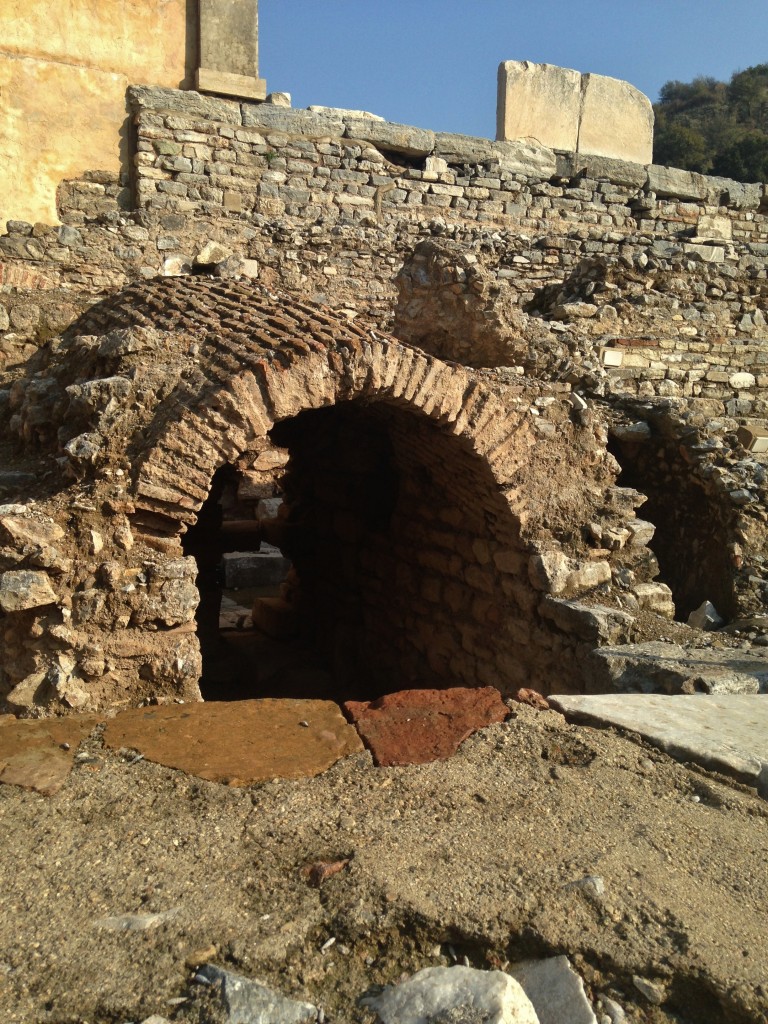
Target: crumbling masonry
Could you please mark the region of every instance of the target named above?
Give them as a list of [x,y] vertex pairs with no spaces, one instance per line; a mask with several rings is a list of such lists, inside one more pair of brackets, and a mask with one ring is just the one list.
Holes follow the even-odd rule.
[[[0,696],[9,710],[31,714],[200,698],[197,567],[185,541],[222,469],[245,481],[267,451],[288,450],[284,512],[267,528],[295,569],[273,612],[293,616],[300,637],[318,646],[339,686],[365,678],[372,691],[457,684],[579,692],[614,686],[600,649],[680,635],[677,622],[708,598],[730,619],[764,611],[768,584],[764,454],[768,344],[764,339],[768,242],[764,188],[599,158],[575,159],[534,145],[462,139],[331,112],[295,111],[165,90],[133,89],[135,159],[130,181],[95,173],[60,186],[60,228],[11,222],[0,243],[3,385],[0,407],[8,435],[0,524]],[[706,635],[687,631],[687,643],[706,646]]]

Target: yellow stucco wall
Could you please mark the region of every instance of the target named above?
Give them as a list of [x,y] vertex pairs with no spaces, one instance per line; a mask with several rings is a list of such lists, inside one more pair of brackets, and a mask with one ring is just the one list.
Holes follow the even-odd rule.
[[196,56],[196,8],[193,0],[56,0],[0,0],[0,231],[8,218],[56,224],[55,190],[62,179],[76,177],[88,170],[119,170],[126,160],[126,119],[125,90],[130,83],[182,87],[191,86]]

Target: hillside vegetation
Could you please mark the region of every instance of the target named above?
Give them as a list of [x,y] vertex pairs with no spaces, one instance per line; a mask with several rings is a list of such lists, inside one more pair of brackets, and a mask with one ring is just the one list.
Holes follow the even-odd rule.
[[761,64],[736,73],[727,84],[710,77],[699,77],[688,83],[669,81],[661,88],[659,101],[655,106],[656,122],[654,152],[654,163],[754,182],[768,180],[768,64]]

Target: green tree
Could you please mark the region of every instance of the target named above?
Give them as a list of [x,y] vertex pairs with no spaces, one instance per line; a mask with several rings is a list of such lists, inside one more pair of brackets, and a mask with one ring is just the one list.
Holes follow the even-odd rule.
[[739,139],[717,152],[713,165],[713,173],[741,181],[756,182],[764,182],[768,180],[768,134],[758,130],[746,131]]
[[710,77],[701,76],[688,83],[669,81],[661,88],[658,102],[655,106],[656,124],[654,151],[655,162],[705,173],[715,173],[745,181],[765,181],[768,177],[768,64],[761,64],[735,73],[727,84]]
[[712,157],[706,140],[698,129],[665,118],[661,123],[657,122],[654,143],[654,162],[662,164],[707,173],[712,169]]
[[768,127],[768,64],[762,64],[734,74],[728,86],[728,103],[742,124],[760,128]]

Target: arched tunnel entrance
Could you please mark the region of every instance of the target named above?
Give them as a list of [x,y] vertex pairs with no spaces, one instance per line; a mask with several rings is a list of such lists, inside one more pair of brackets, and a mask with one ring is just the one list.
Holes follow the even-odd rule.
[[660,572],[659,579],[671,588],[677,619],[684,622],[705,601],[711,601],[723,617],[730,618],[737,612],[733,585],[733,570],[725,538],[731,534],[732,507],[715,501],[707,492],[704,482],[693,472],[690,459],[685,458],[679,441],[669,441],[659,438],[639,442],[612,437],[608,447],[622,469],[617,481],[619,486],[634,488],[648,498],[637,514],[655,526],[655,532],[649,546],[657,558]]
[[[356,400],[299,413],[276,424],[268,436],[274,450],[287,452],[289,457],[279,484],[283,502],[276,514],[262,515],[265,503],[243,503],[242,475],[230,464],[217,470],[209,496],[184,541],[185,552],[198,559],[200,599],[198,630],[203,656],[202,692],[205,699],[268,697],[327,697],[337,700],[368,700],[402,689],[521,684],[529,679],[524,648],[529,641],[514,614],[509,575],[498,571],[495,556],[518,548],[517,526],[487,465],[459,437],[443,431],[422,414],[384,401]],[[226,550],[265,550],[283,557],[284,577],[259,590],[249,587],[233,594],[227,586]],[[240,604],[233,621],[229,600]],[[517,597],[529,588],[517,585]]]
[[[613,479],[613,468],[595,448],[594,434],[571,419],[568,406],[535,386],[440,360],[321,307],[199,278],[147,284],[131,294],[130,317],[141,299],[155,331],[166,330],[161,346],[152,333],[146,344],[159,354],[174,343],[190,355],[177,384],[158,405],[140,436],[141,449],[134,477],[132,522],[140,538],[173,561],[184,551],[208,559],[225,548],[213,508],[265,445],[289,454],[281,486],[285,508],[268,528],[258,522],[251,544],[270,542],[293,568],[276,593],[251,595],[238,614],[250,630],[252,595],[258,622],[289,637],[291,656],[306,650],[309,661],[289,673],[298,687],[330,684],[336,697],[369,696],[410,688],[494,686],[508,694],[527,686],[547,693],[584,689],[583,655],[595,640],[554,624],[546,595],[579,593],[597,576],[574,525]],[[227,695],[258,696],[251,660]],[[199,650],[183,660],[184,686],[198,688]],[[260,695],[286,694],[286,673],[280,668]],[[213,677],[210,646],[204,653],[203,690]],[[584,460],[584,475],[567,470],[576,453]]]

